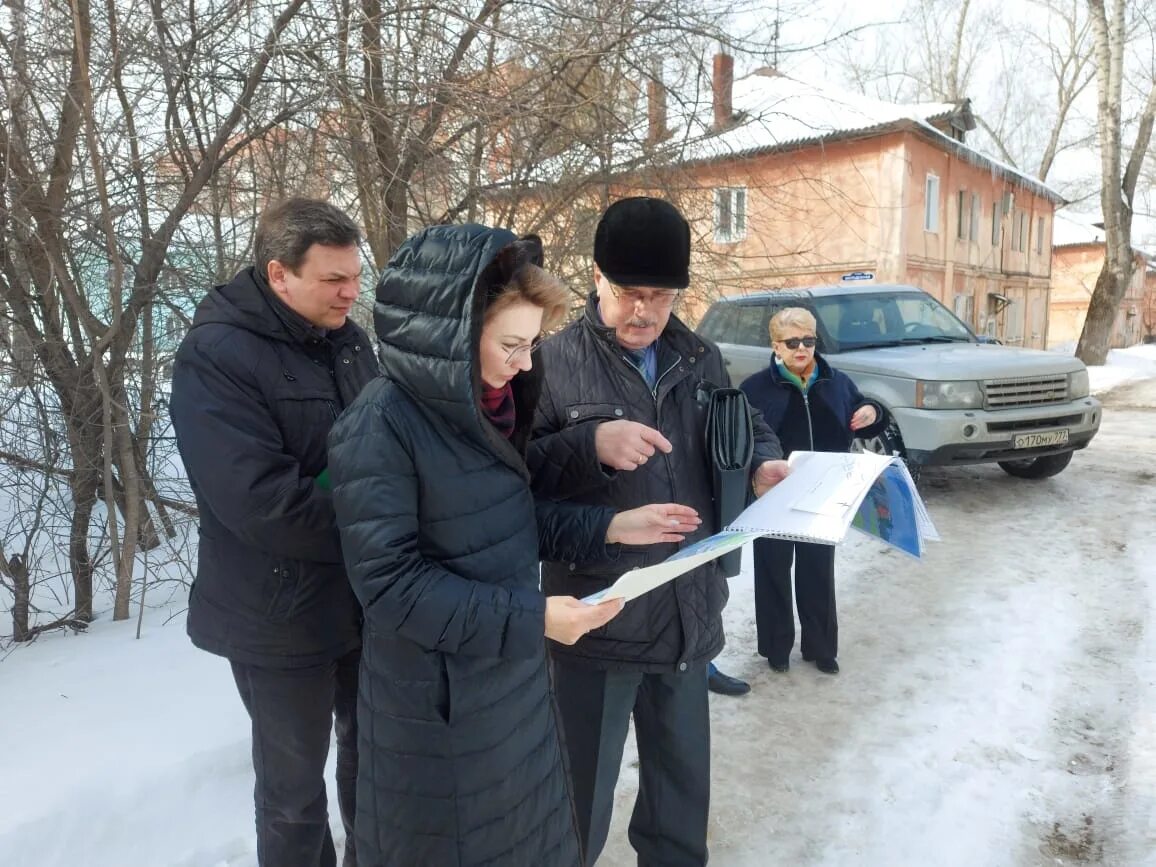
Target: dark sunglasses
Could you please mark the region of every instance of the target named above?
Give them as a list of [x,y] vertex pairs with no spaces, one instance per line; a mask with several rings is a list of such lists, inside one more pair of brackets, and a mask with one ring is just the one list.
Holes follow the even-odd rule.
[[817,338],[813,336],[809,336],[800,338],[796,337],[784,339],[782,342],[788,349],[795,350],[802,346],[812,350],[817,344]]

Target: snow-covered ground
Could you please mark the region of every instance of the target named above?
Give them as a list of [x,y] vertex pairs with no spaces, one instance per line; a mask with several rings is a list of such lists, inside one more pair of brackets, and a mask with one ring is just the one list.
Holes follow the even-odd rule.
[[[838,565],[842,674],[829,678],[794,656],[790,673],[775,676],[755,654],[750,574],[733,579],[724,670],[750,679],[755,691],[744,699],[713,698],[712,866],[753,867],[768,865],[1156,865],[1156,377],[1154,366],[1103,395],[1106,407],[1102,432],[1060,477],[1036,483],[1011,478],[995,467],[926,472],[921,488],[943,539],[918,563],[854,536],[840,549]],[[86,635],[52,634],[0,656],[0,863],[12,867],[249,867],[255,864],[247,722],[225,662],[189,646],[178,604],[148,612],[141,641],[133,640],[135,624],[95,623]],[[600,867],[634,864],[625,833],[637,778],[632,744],[625,759],[612,835]],[[1145,348],[1126,351],[1126,362],[1156,362]]]
[[1093,393],[1098,394],[1105,392],[1125,383],[1145,378],[1156,377],[1156,343],[1127,348],[1110,350],[1107,365],[1089,367],[1089,375]]

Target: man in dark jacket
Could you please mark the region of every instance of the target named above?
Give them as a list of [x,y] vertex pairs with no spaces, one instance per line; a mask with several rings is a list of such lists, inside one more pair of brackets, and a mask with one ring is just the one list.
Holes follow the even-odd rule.
[[[583,317],[541,346],[546,376],[528,459],[536,492],[544,496],[627,509],[653,502],[677,502],[694,507],[703,518],[712,514],[712,475],[705,445],[704,387],[727,386],[730,380],[717,347],[694,334],[670,312],[681,291],[689,285],[690,232],[687,222],[670,203],[650,197],[617,201],[603,214],[594,239],[595,285]],[[717,564],[711,563],[630,602],[616,619],[570,646],[552,644],[556,686],[586,862],[593,864],[605,844],[628,724],[633,712],[640,759],[639,791],[629,835],[643,865],[705,865],[709,788],[709,729],[707,667],[725,644],[721,615],[729,590]],[[616,559],[544,563],[544,592],[582,597],[604,588],[627,570],[661,561],[677,550],[674,544],[645,547],[622,546]],[[757,418],[752,481],[759,494],[787,473],[775,435]],[[706,522],[689,543],[721,529]]]
[[178,351],[173,372],[171,413],[179,448],[199,507],[200,535],[197,572],[189,598],[188,633],[196,646],[229,659],[240,696],[252,720],[258,861],[266,867],[334,867],[337,855],[328,822],[324,769],[336,717],[338,801],[347,836],[344,865],[355,865],[352,830],[357,762],[355,705],[360,649],[360,610],[345,575],[333,505],[326,481],[327,437],[336,417],[378,372],[371,343],[348,314],[359,293],[359,230],[346,214],[322,201],[292,198],[266,210],[254,238],[256,264],[210,292],[197,309],[192,327]]

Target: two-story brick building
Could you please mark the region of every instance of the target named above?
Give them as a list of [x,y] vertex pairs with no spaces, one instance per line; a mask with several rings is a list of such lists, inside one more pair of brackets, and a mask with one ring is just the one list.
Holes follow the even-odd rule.
[[866,280],[915,284],[936,296],[974,328],[1014,345],[1045,347],[1053,214],[1063,197],[1042,183],[969,147],[962,139],[975,124],[968,103],[896,105],[802,82],[766,69],[732,82],[732,59],[721,54],[714,59],[711,118],[683,137],[687,143],[673,166],[658,172],[694,220],[703,251],[698,270],[709,270],[723,293]]

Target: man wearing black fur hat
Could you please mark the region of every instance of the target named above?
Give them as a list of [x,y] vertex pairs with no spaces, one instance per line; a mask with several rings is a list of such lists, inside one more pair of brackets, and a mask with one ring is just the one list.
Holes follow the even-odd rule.
[[[698,398],[702,385],[730,385],[718,347],[696,335],[671,313],[681,291],[689,285],[690,229],[676,207],[661,199],[638,197],[619,200],[606,210],[595,232],[594,284],[584,316],[540,347],[545,379],[528,460],[536,492],[541,496],[626,509],[652,502],[679,502],[693,507],[705,518],[712,514],[712,474],[705,443],[705,410]],[[629,603],[615,620],[569,647],[552,643],[556,686],[586,862],[593,865],[605,844],[629,721],[633,713],[639,752],[639,791],[630,825],[630,837],[641,865],[704,865],[707,860],[706,832],[709,803],[709,759],[708,666],[725,644],[721,615],[729,590],[718,564],[712,562]],[[582,597],[603,588],[625,571],[661,561],[677,550],[675,545],[621,546],[614,560],[543,564],[544,591]],[[759,494],[783,478],[787,471],[775,434],[756,416],[752,483]],[[687,544],[719,530],[707,520]],[[745,685],[722,676],[736,693]]]

